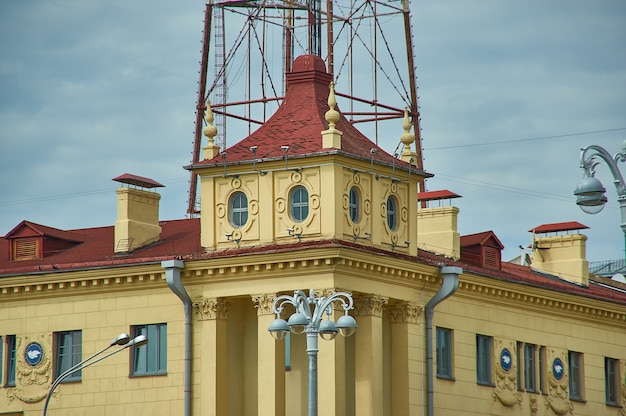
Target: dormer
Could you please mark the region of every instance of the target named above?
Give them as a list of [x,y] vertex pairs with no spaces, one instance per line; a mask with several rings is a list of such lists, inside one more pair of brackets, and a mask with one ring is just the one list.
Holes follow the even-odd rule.
[[73,247],[81,243],[82,239],[80,235],[65,231],[37,224],[27,221],[23,221],[10,231],[4,238],[9,241],[9,257],[11,261],[31,260],[44,258]]
[[[340,240],[413,255],[417,255],[417,183],[430,175],[416,168],[415,162],[390,155],[357,130],[341,113],[336,101],[332,75],[327,73],[322,58],[305,54],[294,61],[292,72],[287,75],[288,89],[280,107],[259,129],[226,150],[216,148],[213,138],[217,133],[209,105],[205,117],[207,124],[203,132],[208,138],[203,160],[188,167],[200,176],[201,222],[201,244],[208,250],[328,240]],[[406,127],[402,135],[403,125],[410,123],[398,121],[398,139],[402,138],[407,154],[414,139]]]
[[461,236],[460,240],[461,250],[461,261],[470,264],[485,268],[497,270],[501,270],[501,253],[504,247],[493,231],[488,231],[469,235]]
[[580,234],[580,230],[589,228],[582,224],[574,221],[561,223],[543,224],[528,231],[532,233],[532,251],[531,260],[533,269],[558,276],[562,279],[584,286],[589,286],[589,270],[586,258],[586,235]]

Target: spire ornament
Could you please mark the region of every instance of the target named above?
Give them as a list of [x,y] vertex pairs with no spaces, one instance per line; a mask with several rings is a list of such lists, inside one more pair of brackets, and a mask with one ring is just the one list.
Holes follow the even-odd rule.
[[334,84],[332,81],[330,84],[330,89],[328,99],[328,104],[330,108],[325,114],[325,118],[329,125],[328,129],[321,132],[322,136],[322,147],[326,149],[332,148],[337,149],[341,149],[341,144],[342,132],[336,129],[336,124],[340,118],[339,112],[335,109],[337,104],[335,95]]
[[213,125],[214,115],[212,111],[211,106],[210,100],[207,100],[206,105],[205,115],[205,119],[207,123],[203,130],[203,134],[208,138],[208,142],[207,146],[204,146],[203,149],[204,158],[208,160],[215,158],[220,152],[219,146],[215,144],[214,138],[218,132],[217,128]]
[[404,132],[400,139],[404,145],[404,149],[401,156],[402,160],[417,166],[417,154],[411,150],[411,145],[415,142],[416,136],[411,133],[411,124],[408,113],[408,107],[405,107],[404,112],[403,126]]
[[337,105],[334,88],[334,82],[330,82],[330,90],[328,98],[328,104],[330,108],[325,114],[325,118],[329,125],[329,130],[334,130],[336,123],[340,118],[339,112],[335,110],[336,105]]

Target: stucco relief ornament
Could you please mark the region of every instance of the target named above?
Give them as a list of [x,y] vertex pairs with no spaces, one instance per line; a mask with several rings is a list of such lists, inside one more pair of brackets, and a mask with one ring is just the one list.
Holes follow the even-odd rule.
[[563,415],[567,413],[573,414],[573,406],[569,398],[568,383],[568,377],[564,371],[565,367],[561,358],[555,357],[552,362],[551,370],[548,374],[548,395],[544,398],[546,408],[550,408],[556,415]]
[[24,338],[26,346],[22,348],[22,339],[18,339],[18,344],[16,350],[16,379],[15,388],[7,390],[7,396],[10,401],[17,399],[26,403],[35,403],[40,401],[46,397],[51,380],[51,361],[48,354],[44,353],[51,350],[51,344],[45,337],[38,340],[30,341],[28,336]]
[[492,393],[492,398],[498,401],[505,406],[510,407],[516,404],[521,404],[522,400],[522,396],[519,392],[516,385],[517,375],[517,370],[513,363],[513,359],[509,349],[507,348],[502,348],[500,352],[498,363],[495,367],[495,376],[496,386]]

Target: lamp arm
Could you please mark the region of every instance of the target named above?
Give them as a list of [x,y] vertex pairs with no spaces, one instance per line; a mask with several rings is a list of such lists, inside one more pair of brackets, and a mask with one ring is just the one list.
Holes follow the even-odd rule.
[[110,345],[97,353],[92,355],[87,359],[76,365],[59,376],[53,383],[46,397],[44,404],[42,416],[46,416],[48,404],[52,394],[57,386],[66,378],[70,375],[76,372],[88,367],[113,355],[121,351],[126,349],[135,343],[130,342],[120,348],[113,351],[95,360],[91,361],[93,358],[102,353],[113,346]]
[[[602,147],[595,145],[590,145],[581,149],[580,167],[593,175],[595,172],[595,166],[599,164],[596,158],[601,159],[609,168],[614,178],[614,181],[619,197],[626,197],[626,184],[622,175],[617,166],[618,161],[626,161],[626,152],[618,153],[612,156]],[[587,156],[587,152],[594,152]]]
[[318,307],[315,309],[313,320],[321,320],[324,312],[328,310],[329,314],[332,313],[332,303],[336,301],[341,303],[341,305],[345,312],[353,308],[353,300],[350,294],[343,292],[338,292],[326,297],[319,299]]

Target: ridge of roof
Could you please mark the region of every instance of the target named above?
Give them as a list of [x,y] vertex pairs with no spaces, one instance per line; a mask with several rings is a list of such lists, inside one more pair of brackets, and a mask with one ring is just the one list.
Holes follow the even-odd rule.
[[27,228],[40,236],[46,236],[73,242],[83,242],[83,237],[75,232],[63,230],[39,224],[27,220],[23,220],[3,237],[9,239],[20,230]]

